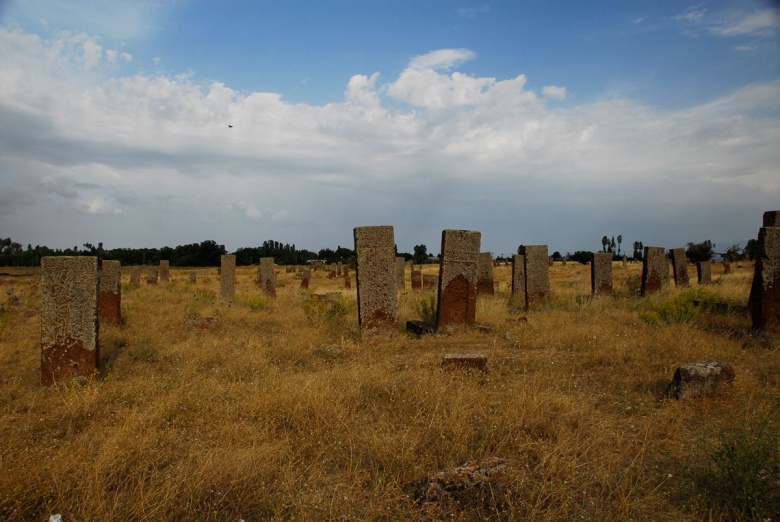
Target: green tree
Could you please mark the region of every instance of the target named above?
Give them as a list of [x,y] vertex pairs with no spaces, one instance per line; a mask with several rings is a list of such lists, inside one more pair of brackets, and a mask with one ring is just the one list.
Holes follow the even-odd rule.
[[694,262],[710,261],[713,256],[713,250],[715,246],[710,240],[706,240],[700,243],[695,243],[691,242],[687,243],[686,255],[690,261]]
[[419,245],[415,245],[413,249],[413,258],[415,264],[424,264],[428,258],[427,247],[424,243]]

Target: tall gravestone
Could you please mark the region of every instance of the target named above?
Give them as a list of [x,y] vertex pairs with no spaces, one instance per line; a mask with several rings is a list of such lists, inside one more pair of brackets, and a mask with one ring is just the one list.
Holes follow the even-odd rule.
[[160,260],[159,269],[159,275],[160,281],[165,282],[169,282],[170,278],[169,261],[167,260]]
[[356,271],[359,325],[363,328],[392,329],[397,327],[398,316],[397,295],[397,285],[395,273],[395,253],[394,230],[392,226],[368,226],[353,228],[356,257]]
[[195,271],[190,271],[189,274],[189,282],[194,284],[195,283],[197,282],[197,276]]
[[405,290],[405,261],[403,257],[395,257],[395,263],[396,285],[399,290]]
[[121,264],[119,261],[107,260],[101,260],[100,265],[99,290],[100,294],[99,299],[99,316],[101,323],[116,325],[121,324]]
[[263,293],[268,296],[274,298],[276,297],[276,281],[274,269],[274,257],[267,257],[265,258],[260,258],[260,261],[258,271],[258,282],[261,286]]
[[235,269],[236,255],[221,255],[220,274],[220,299],[222,303],[231,304],[235,294]]
[[549,305],[550,295],[549,270],[549,264],[548,249],[547,245],[532,245],[524,247],[526,288],[526,309],[531,310],[543,306]]
[[601,295],[608,296],[612,295],[613,290],[612,271],[612,254],[607,252],[595,252],[593,258],[591,265],[591,287],[593,295],[599,296]]
[[689,279],[687,267],[687,258],[684,248],[675,248],[670,250],[671,254],[672,267],[675,286],[689,286]]
[[98,317],[99,301],[98,278],[98,258],[85,256],[81,257],[45,257],[41,260],[41,383],[45,386],[79,377],[87,377],[97,370],[99,357],[98,331],[99,327]]
[[512,269],[512,293],[515,303],[523,303],[524,307],[526,302],[525,293],[526,282],[525,271],[525,256],[520,254],[516,254],[513,256]]
[[481,233],[476,231],[458,230],[443,230],[442,239],[436,322],[435,327],[437,331],[450,327],[462,325],[470,326],[474,324],[475,317],[478,270],[477,266],[481,240]]
[[[641,292],[643,296],[659,291],[663,286],[665,280],[668,275],[668,269],[666,264],[665,249],[661,247],[656,247],[648,246],[644,248]],[[666,277],[663,276],[666,272]]]
[[428,289],[437,288],[439,280],[438,275],[434,274],[423,274],[422,279],[422,285],[423,289]]
[[763,225],[759,231],[757,243],[757,254],[749,302],[753,326],[754,329],[776,334],[780,332],[780,210],[765,212],[763,216]]
[[311,269],[308,268],[304,268],[302,272],[302,277],[300,287],[302,289],[308,289],[311,276]]
[[130,270],[130,284],[136,287],[140,286],[141,275],[142,267],[140,266],[133,266]]
[[411,286],[412,290],[421,290],[423,286],[423,282],[422,271],[419,269],[411,269]]
[[711,265],[710,261],[703,261],[697,263],[697,268],[698,284],[711,284]]
[[478,261],[478,272],[477,291],[478,295],[494,295],[493,263],[492,258],[492,254],[489,252],[483,252],[479,254]]
[[158,281],[158,268],[150,266],[147,269],[147,285],[157,285]]

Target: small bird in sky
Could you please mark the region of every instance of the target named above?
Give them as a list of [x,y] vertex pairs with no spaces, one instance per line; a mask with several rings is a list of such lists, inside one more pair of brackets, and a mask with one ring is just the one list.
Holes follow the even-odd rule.
[[232,124],[228,124],[229,129],[230,128],[233,128],[233,125]]

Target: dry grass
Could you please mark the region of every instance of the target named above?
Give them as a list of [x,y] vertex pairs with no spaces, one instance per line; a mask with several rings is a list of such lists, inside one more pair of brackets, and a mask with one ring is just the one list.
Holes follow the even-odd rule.
[[[748,317],[703,315],[694,323],[652,326],[639,315],[686,292],[672,288],[644,300],[630,296],[625,277],[641,272],[641,266],[614,264],[615,296],[577,305],[577,296],[590,293],[589,267],[571,263],[550,268],[553,296],[549,310],[529,312],[522,323],[510,306],[511,267],[496,267],[497,295],[479,300],[477,322],[492,326],[491,332],[463,331],[449,336],[361,335],[357,327],[356,289],[343,290],[343,279],[329,280],[326,272],[314,272],[309,293],[300,291],[293,274],[278,271],[277,299],[265,299],[253,282],[257,268],[238,268],[236,304],[226,308],[209,300],[219,292],[216,269],[198,269],[198,284],[187,283],[188,270],[172,270],[173,283],[123,290],[124,327],[101,329],[102,370],[90,382],[40,387],[40,328],[38,275],[0,276],[0,296],[10,299],[0,317],[0,514],[2,520],[47,520],[50,513],[61,513],[65,521],[158,520],[566,520],[694,520],[734,516],[729,511],[715,511],[675,466],[693,450],[696,439],[768,409],[779,400],[777,340],[751,336]],[[469,503],[417,504],[412,497],[417,482],[442,468],[489,456],[503,457],[509,463],[508,481],[495,487],[489,498]],[[733,392],[720,398],[682,402],[659,400],[677,365],[701,359],[720,359],[732,362],[738,374]],[[728,275],[717,275],[708,290],[726,299],[746,302],[753,270],[747,264]],[[442,353],[479,352],[490,357],[487,376],[440,371]],[[399,294],[400,321],[416,319],[416,302],[433,292],[406,291]],[[342,291],[343,299],[334,311],[310,294]]]

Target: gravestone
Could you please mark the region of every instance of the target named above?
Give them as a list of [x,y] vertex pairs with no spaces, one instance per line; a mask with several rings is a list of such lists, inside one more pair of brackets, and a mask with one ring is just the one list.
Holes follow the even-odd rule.
[[592,294],[598,296],[602,295],[607,296],[611,296],[613,291],[612,274],[612,254],[605,252],[595,252],[593,258],[591,265],[591,284]]
[[422,283],[423,289],[427,289],[436,288],[438,283],[438,276],[435,274],[423,274],[422,278]]
[[516,254],[513,256],[512,269],[512,294],[516,303],[522,303],[525,307],[525,289],[526,285],[525,270],[525,255]]
[[189,282],[194,284],[195,283],[197,282],[197,278],[196,273],[195,271],[190,271],[189,274]]
[[235,293],[235,269],[236,255],[221,255],[220,274],[220,301],[225,304],[231,304]]
[[771,333],[780,333],[780,210],[765,212],[763,216],[763,225],[759,231],[757,243],[757,253],[749,302],[753,326],[754,329]]
[[328,278],[331,279],[335,279],[337,276],[337,265],[333,263],[332,262],[329,266],[329,274]]
[[99,316],[101,323],[116,325],[121,324],[121,265],[120,261],[105,260],[100,261],[99,282],[99,287],[100,291],[99,302]]
[[697,268],[698,284],[711,284],[711,265],[710,261],[703,261],[697,263]]
[[735,373],[733,366],[727,362],[709,360],[687,363],[678,367],[666,391],[666,396],[678,399],[690,399],[714,396],[729,388],[733,384]]
[[98,316],[99,302],[98,279],[98,257],[78,256],[61,256],[57,257],[42,257],[41,265],[41,384],[46,386],[80,377],[88,377],[97,370],[99,357],[98,331],[99,327]]
[[160,281],[165,282],[170,282],[169,260],[160,260],[159,265],[159,277]]
[[729,274],[731,273],[731,269],[730,264],[728,260],[724,260],[723,263],[723,269],[724,269],[723,273],[725,274]]
[[480,354],[468,354],[463,353],[459,354],[444,354],[441,365],[441,369],[462,369],[471,370],[475,369],[483,372],[487,372],[487,364],[488,360],[486,355]]
[[626,268],[627,266],[627,261],[628,259],[626,255],[623,255],[622,258],[622,264],[623,268]]
[[549,305],[550,293],[548,255],[548,249],[547,245],[532,245],[524,247],[526,288],[525,287],[526,303],[526,309],[529,310]]
[[397,297],[397,284],[395,274],[395,253],[394,230],[392,226],[368,226],[353,228],[356,257],[356,272],[359,325],[363,328],[392,329],[397,327],[398,316]]
[[274,298],[276,297],[276,282],[274,268],[274,257],[267,257],[265,258],[260,258],[260,261],[258,271],[259,284],[261,285],[262,291],[266,296]]
[[478,269],[477,292],[478,295],[494,295],[493,264],[491,252],[481,252],[478,257]]
[[419,269],[411,269],[411,286],[412,290],[422,290],[422,271]]
[[664,282],[664,270],[668,275],[664,248],[648,246],[644,248],[642,279],[641,294],[644,296],[661,290]]
[[405,290],[405,261],[403,257],[395,257],[396,285],[399,290]]
[[439,331],[449,327],[462,325],[471,326],[475,323],[476,293],[478,274],[477,266],[481,240],[481,233],[476,231],[460,230],[443,230],[442,239],[436,322],[435,329]]
[[675,248],[670,250],[675,286],[689,286],[689,278],[687,268],[687,259],[684,248]]
[[130,270],[130,284],[136,287],[140,286],[141,275],[142,267],[140,266],[133,266]]
[[308,289],[311,276],[311,269],[305,268],[304,268],[302,272],[302,277],[300,287],[302,289]]
[[147,270],[147,285],[154,284],[152,285],[157,285],[158,281],[158,270],[156,267],[152,267],[150,266]]

